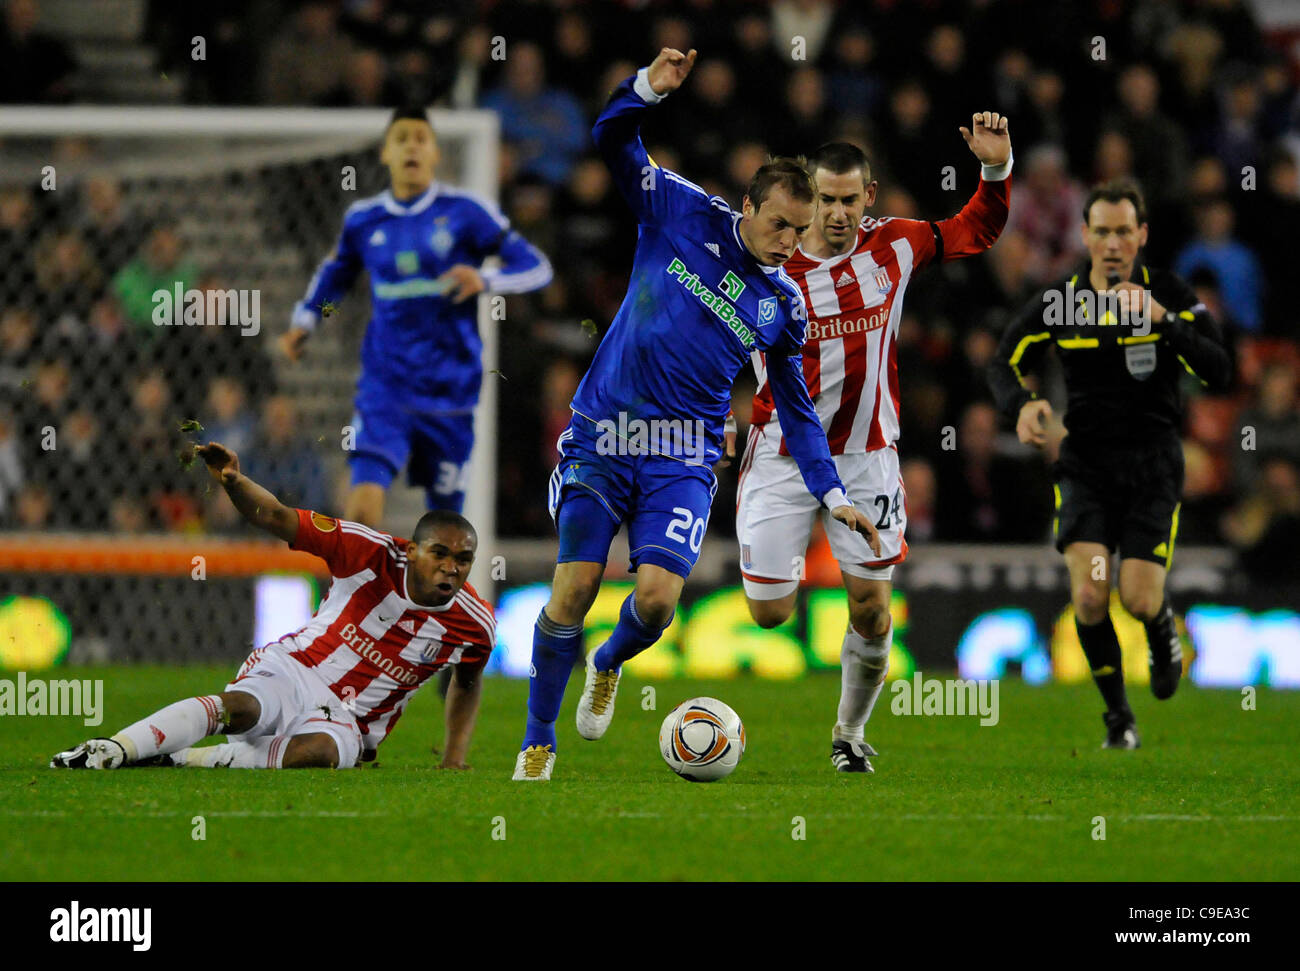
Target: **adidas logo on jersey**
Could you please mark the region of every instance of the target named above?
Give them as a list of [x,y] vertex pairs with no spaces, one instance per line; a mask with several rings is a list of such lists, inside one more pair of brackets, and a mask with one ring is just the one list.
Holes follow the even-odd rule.
[[386,244],[386,237],[382,229],[376,229],[369,239],[370,245],[378,246]]
[[838,279],[835,284],[836,289],[842,288],[850,286],[854,283],[854,279],[849,272],[845,271]]
[[413,621],[409,619],[404,619],[398,622],[397,626],[401,629],[411,634],[415,634],[415,625]]
[[706,248],[716,257],[720,257],[720,248],[718,244],[712,242],[706,244]]

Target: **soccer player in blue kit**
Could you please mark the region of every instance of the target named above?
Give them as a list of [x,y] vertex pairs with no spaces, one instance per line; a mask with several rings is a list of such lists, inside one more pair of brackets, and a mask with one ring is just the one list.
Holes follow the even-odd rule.
[[640,226],[628,293],[572,401],[573,419],[557,441],[562,456],[551,478],[549,501],[560,539],[552,592],[535,625],[526,731],[512,778],[523,781],[549,781],[555,761],[557,718],[566,684],[581,647],[584,619],[596,596],[613,536],[625,522],[636,584],[608,641],[587,658],[586,681],[576,717],[581,736],[600,739],[611,720],[621,665],[655,643],[672,618],[685,580],[698,557],[717,483],[711,464],[719,459],[733,381],[755,350],[767,351],[768,375],[786,430],[787,442],[807,485],[837,520],[865,534],[879,556],[879,540],[870,518],[852,506],[845,494],[804,381],[801,358],[807,315],[799,289],[780,269],[813,219],[816,195],[811,177],[799,161],[772,159],[756,173],[739,212],[649,158],[639,136],[639,115],[682,85],[697,55],[664,48],[651,65],[617,87],[593,129],[594,139]]
[[[347,210],[337,245],[313,276],[304,299],[294,307],[290,330],[280,340],[289,360],[298,360],[308,336],[346,293],[362,267],[369,272],[373,310],[361,348],[361,369],[352,421],[356,445],[349,458],[353,482],[343,518],[377,527],[382,519],[386,489],[404,466],[411,484],[425,488],[427,508],[462,511],[482,372],[476,295],[484,291],[503,294],[527,292],[546,286],[553,276],[548,258],[519,235],[491,202],[433,179],[439,153],[435,133],[423,109],[396,109],[386,130],[380,158],[390,172],[390,189],[355,203]],[[500,266],[484,270],[481,265],[491,256],[499,257]]]

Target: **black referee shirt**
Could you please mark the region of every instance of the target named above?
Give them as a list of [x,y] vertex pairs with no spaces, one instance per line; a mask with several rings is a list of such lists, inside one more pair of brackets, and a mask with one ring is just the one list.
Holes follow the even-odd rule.
[[1090,261],[1074,273],[1044,290],[1022,308],[1003,334],[987,374],[999,409],[1015,423],[1023,404],[1040,396],[1025,385],[1024,375],[1036,369],[1049,347],[1055,347],[1062,364],[1069,398],[1064,423],[1075,445],[1130,445],[1165,440],[1179,433],[1182,411],[1180,384],[1183,375],[1190,372],[1212,391],[1229,387],[1233,369],[1216,321],[1186,283],[1172,273],[1135,263],[1131,279],[1149,289],[1153,299],[1169,311],[1165,318],[1146,323],[1122,320],[1112,292],[1096,293],[1089,282]]

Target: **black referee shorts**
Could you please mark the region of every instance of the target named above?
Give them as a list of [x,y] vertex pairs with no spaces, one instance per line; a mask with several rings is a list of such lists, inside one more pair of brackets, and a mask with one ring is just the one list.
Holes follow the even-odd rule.
[[1056,549],[1062,552],[1073,542],[1096,542],[1105,546],[1113,553],[1118,549],[1121,559],[1144,559],[1167,567],[1171,564],[1177,530],[1184,473],[1182,446],[1177,437],[1138,446],[1091,445],[1074,442],[1068,435],[1062,444],[1060,457],[1053,467],[1056,513],[1054,532]]

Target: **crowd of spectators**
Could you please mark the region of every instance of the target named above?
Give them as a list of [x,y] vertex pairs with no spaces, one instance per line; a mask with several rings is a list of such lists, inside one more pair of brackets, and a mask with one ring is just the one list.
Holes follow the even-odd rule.
[[[229,403],[235,398],[247,428],[248,461],[281,460],[285,454],[271,429],[283,423],[272,414],[275,386],[273,365],[256,342],[241,339],[237,327],[159,328],[152,321],[155,290],[226,288],[220,279],[202,272],[190,256],[175,221],[164,214],[131,212],[119,182],[94,176],[70,191],[34,193],[22,185],[0,189],[0,500],[0,524],[13,529],[148,531],[205,529],[205,482],[187,471],[184,451],[190,437],[181,427],[187,416],[210,416],[223,433],[222,420],[235,422]],[[260,427],[254,417],[261,409],[267,416]]]
[[[549,533],[543,490],[570,397],[595,346],[587,321],[603,332],[623,297],[636,229],[590,142],[589,127],[612,87],[665,46],[701,51],[693,77],[664,108],[647,116],[643,136],[654,159],[737,205],[751,173],[769,152],[802,153],[840,137],[865,147],[881,186],[874,214],[933,219],[953,214],[972,192],[979,171],[956,130],[978,108],[1008,115],[1017,160],[1010,221],[990,255],[925,271],[910,288],[899,337],[904,467],[913,532],[929,540],[1041,541],[1051,521],[1047,464],[1021,448],[993,410],[982,374],[1009,314],[1082,258],[1080,205],[1089,184],[1127,174],[1142,184],[1152,213],[1147,259],[1184,275],[1219,316],[1238,363],[1237,384],[1227,396],[1209,397],[1189,378],[1187,493],[1180,542],[1234,542],[1264,563],[1300,507],[1300,410],[1295,389],[1300,315],[1287,295],[1300,209],[1300,71],[1280,39],[1265,34],[1246,0],[1146,0],[1055,4],[1026,0],[779,0],[770,4],[737,0],[454,0],[432,5],[412,0],[230,0],[222,5],[151,3],[147,36],[194,103],[356,106],[414,103],[495,110],[502,123],[501,199],[514,225],[551,255],[556,280],[541,293],[509,298],[499,437],[501,524],[524,535]],[[165,224],[141,229],[118,215],[112,184],[85,185],[74,222],[43,211],[33,193],[0,189],[0,256],[7,283],[46,294],[40,310],[8,302],[0,313],[0,342],[9,368],[45,334],[63,326],[51,306],[71,316],[122,365],[121,412],[78,419],[83,456],[121,446],[114,420],[139,439],[168,434],[147,418],[160,400],[189,395],[224,415],[239,437],[272,441],[291,404],[269,393],[270,379],[174,387],[139,321],[139,296],[161,277],[199,278]],[[13,398],[0,405],[0,518],[13,525],[40,525],[69,515],[23,486]],[[60,391],[79,380],[74,362],[34,375],[41,407],[57,411]],[[95,514],[97,525],[160,524],[157,504],[145,516],[109,505]],[[7,260],[33,220],[49,225],[40,247]],[[732,504],[727,499],[728,470],[713,519],[725,532]],[[208,37],[206,60],[189,59],[190,37]],[[744,420],[752,387],[742,379],[734,398]],[[304,274],[320,254],[304,251]]]

